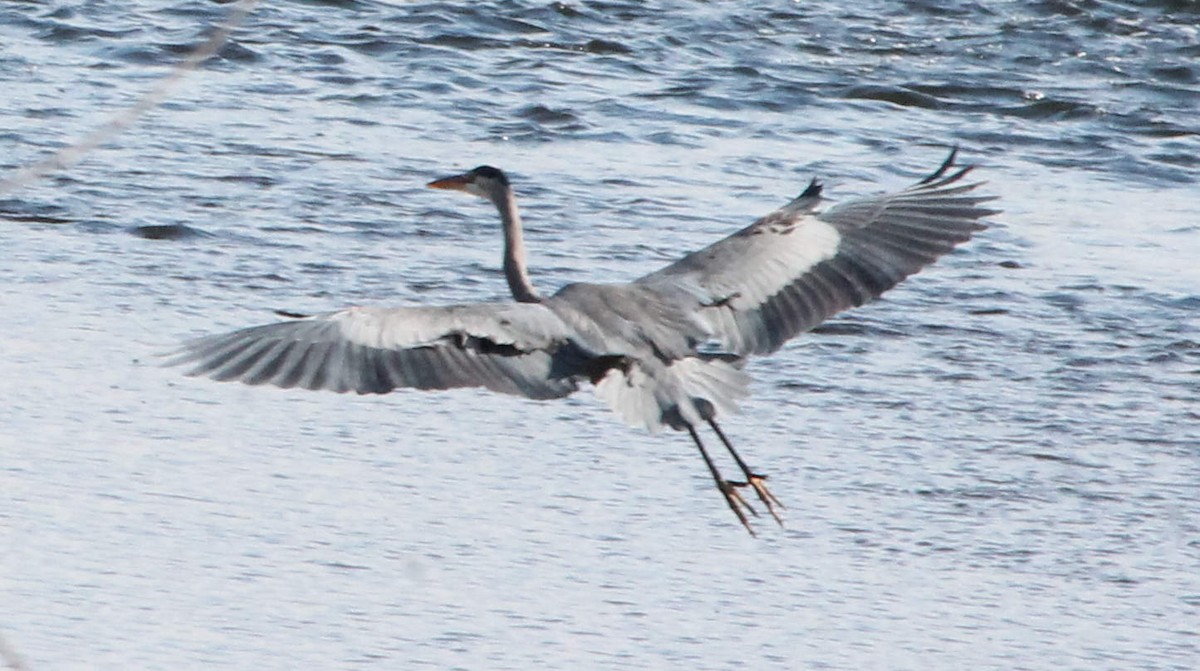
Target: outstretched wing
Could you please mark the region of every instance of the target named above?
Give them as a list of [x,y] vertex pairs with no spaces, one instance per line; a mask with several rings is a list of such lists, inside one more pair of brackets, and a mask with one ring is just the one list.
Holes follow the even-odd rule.
[[697,311],[726,349],[740,355],[770,353],[799,333],[811,329],[835,313],[875,298],[984,228],[979,220],[997,212],[980,206],[993,198],[974,192],[980,183],[960,183],[971,167],[955,166],[955,150],[935,173],[901,192],[850,201],[816,214],[821,188],[815,181],[796,200],[738,232],[637,281],[660,291],[698,301]]
[[568,328],[552,311],[535,304],[501,303],[438,307],[372,308],[356,307],[333,313],[253,327],[192,340],[174,354],[168,365],[193,364],[187,374],[220,380],[340,392],[385,393],[400,387],[439,389],[481,386],[492,390],[539,399],[558,398],[576,391],[574,349]]

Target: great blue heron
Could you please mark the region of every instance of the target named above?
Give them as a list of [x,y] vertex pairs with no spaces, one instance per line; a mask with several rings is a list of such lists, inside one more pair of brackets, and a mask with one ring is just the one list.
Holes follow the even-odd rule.
[[[770,353],[833,314],[872,299],[968,239],[994,211],[980,206],[991,198],[974,192],[980,183],[959,183],[972,168],[955,165],[955,150],[933,174],[900,192],[849,201],[818,213],[822,188],[815,178],[795,200],[730,236],[628,284],[568,284],[548,298],[536,292],[527,273],[521,222],[511,186],[504,173],[488,165],[429,183],[431,188],[460,190],[490,200],[500,212],[505,240],[503,266],[514,301],[430,307],[359,307],[200,338],[185,344],[173,362],[195,364],[188,374],[247,383],[381,395],[397,388],[442,389],[477,386],[536,399],[562,398],[589,382],[625,422],[655,431],[665,427],[689,432],[726,503],[749,532],[754,534],[746,513],[757,514],[738,491],[748,485],[777,522],[781,505],[760,476],[741,458],[715,420],[748,394],[749,376],[741,369],[749,355]],[[723,478],[696,430],[706,423],[726,447],[746,479],[734,482]]]

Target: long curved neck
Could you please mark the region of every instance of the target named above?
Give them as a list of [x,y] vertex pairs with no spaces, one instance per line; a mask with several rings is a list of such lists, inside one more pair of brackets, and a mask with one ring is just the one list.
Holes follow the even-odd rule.
[[526,257],[521,220],[511,188],[506,188],[495,203],[502,220],[505,240],[503,266],[506,278],[513,296],[518,302],[531,303],[541,302],[542,298],[532,285],[526,267]]

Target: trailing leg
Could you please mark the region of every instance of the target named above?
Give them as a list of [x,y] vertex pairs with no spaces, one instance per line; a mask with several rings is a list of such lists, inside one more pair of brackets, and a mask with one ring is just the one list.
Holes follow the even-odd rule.
[[735,485],[723,479],[707,451],[694,427],[689,424],[687,426],[688,431],[699,450],[719,490],[723,495],[728,505],[743,525],[752,536],[756,535],[748,521],[744,511],[748,511],[757,517],[757,513],[746,502],[737,490]]

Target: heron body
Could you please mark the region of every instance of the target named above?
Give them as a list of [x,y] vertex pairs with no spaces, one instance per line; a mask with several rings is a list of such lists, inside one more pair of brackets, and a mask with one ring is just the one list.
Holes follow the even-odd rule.
[[[854,200],[818,212],[822,189],[815,179],[796,199],[736,233],[648,275],[626,284],[573,283],[544,298],[532,285],[527,271],[522,227],[512,188],[503,172],[487,166],[430,183],[430,187],[464,191],[492,201],[501,217],[505,240],[503,266],[514,301],[431,307],[359,307],[200,338],[186,343],[171,362],[192,364],[189,374],[248,383],[342,392],[385,393],[398,388],[437,389],[476,387],[538,399],[562,398],[589,384],[626,423],[654,431],[667,428],[689,432],[728,505],[748,531],[754,533],[746,513],[757,514],[738,491],[749,486],[777,521],[779,502],[736,451],[717,423],[748,394],[749,376],[741,369],[749,356],[773,352],[791,338],[840,311],[871,300],[971,237],[995,211],[982,206],[990,197],[976,193],[979,183],[961,183],[971,168],[956,166],[954,151],[938,170],[917,184],[899,192]],[[697,431],[708,424],[733,457],[746,480],[733,482],[721,476]]]

